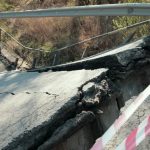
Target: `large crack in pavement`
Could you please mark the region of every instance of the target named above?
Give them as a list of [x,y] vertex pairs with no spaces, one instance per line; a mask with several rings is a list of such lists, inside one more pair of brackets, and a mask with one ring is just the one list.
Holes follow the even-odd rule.
[[[68,138],[81,128],[86,124],[94,121],[98,115],[103,113],[104,112],[100,110],[103,106],[107,107],[110,103],[110,101],[119,99],[120,103],[122,101],[120,98],[122,97],[121,93],[110,79],[107,78],[109,77],[104,76],[100,76],[100,78],[98,77],[91,80],[85,83],[81,86],[79,88],[79,92],[80,98],[77,102],[76,105],[76,109],[73,116],[75,117],[73,119],[73,117],[67,120],[59,127],[53,132],[52,136],[50,136],[48,140],[41,145],[38,149],[40,150],[51,149],[59,143],[63,142],[63,140]],[[121,106],[119,105],[119,107],[123,107]]]
[[[5,94],[3,90],[0,95],[1,99],[0,107],[4,105],[6,108],[5,113],[7,110],[7,104],[11,103],[11,100],[15,101],[19,97],[22,101],[24,95],[25,98],[22,104],[9,109],[13,112],[17,108],[19,113],[24,113],[25,106],[27,100],[31,104],[30,109],[33,110],[35,116],[29,117],[26,119],[31,119],[31,125],[29,122],[29,128],[27,125],[29,121],[27,120],[23,125],[23,130],[18,132],[16,137],[12,136],[16,131],[12,134],[11,141],[7,136],[8,129],[4,138],[7,143],[0,145],[4,150],[33,150],[37,149],[41,150],[50,149],[62,142],[87,124],[90,123],[96,122],[101,130],[98,136],[104,133],[105,131],[119,115],[120,109],[124,106],[125,100],[131,96],[138,94],[149,82],[149,70],[150,58],[149,51],[150,49],[148,43],[150,38],[146,38],[141,40],[110,52],[85,60],[87,59],[81,61],[45,69],[30,71],[32,72],[18,73],[14,74],[2,75],[0,77],[2,83],[1,90],[7,89],[7,91],[12,91],[17,95]],[[43,93],[29,94],[20,92],[25,91],[27,89],[31,89],[30,93],[37,91],[44,91],[45,89],[49,93],[56,93],[58,97],[47,97],[51,95]],[[111,112],[115,114],[113,118],[105,121],[105,113],[109,118],[108,108],[114,103],[115,107],[111,106]],[[39,103],[41,107],[43,104],[47,104],[42,108],[37,110]],[[146,81],[142,81],[143,78],[141,73],[143,71]],[[110,69],[97,69],[102,67],[106,67]],[[10,82],[12,78],[15,82],[15,84]],[[41,84],[45,84],[45,87],[41,87]],[[44,116],[48,117],[43,120]],[[79,70],[83,68],[87,70]],[[142,69],[137,72],[140,67]],[[130,94],[129,90],[133,90]],[[23,82],[23,79],[28,81]],[[64,70],[70,70],[68,71],[62,71]],[[41,118],[37,118],[40,116],[41,114]],[[132,87],[131,84],[131,79],[132,81]],[[42,73],[37,73],[38,71]]]
[[[9,121],[10,126],[4,131],[1,132],[4,134],[0,134],[2,141],[0,142],[1,149],[7,149],[7,150],[11,149],[11,150],[19,148],[19,150],[24,149],[36,149],[47,140],[51,137],[56,130],[65,124],[66,121],[76,117],[77,114],[83,118],[85,117],[79,114],[81,112],[77,113],[77,104],[79,100],[80,102],[81,97],[80,92],[78,87],[76,92],[73,91],[77,89],[73,87],[75,86],[80,87],[92,81],[99,80],[106,75],[107,69],[98,69],[100,70],[87,71],[84,70],[71,72],[67,72],[53,73],[49,72],[48,74],[42,73],[43,74],[35,73],[10,73],[10,75],[1,74],[0,78],[2,79],[1,90],[10,91],[13,89],[13,93],[18,93],[14,95],[8,93],[4,95],[4,93],[0,95],[1,99],[2,101],[4,97],[6,102],[3,104],[3,100],[0,105],[8,104],[7,103],[12,101],[6,99],[11,99],[15,102],[20,96],[20,103],[24,102],[22,99],[24,98],[28,98],[34,97],[45,107],[40,107],[40,109],[35,109],[28,110],[29,112],[32,110],[31,115],[25,118],[20,117],[25,119],[18,121],[13,126]],[[48,115],[52,115],[48,113],[52,103],[50,103],[49,99],[55,103],[56,103],[55,108],[58,104],[61,105],[52,117],[53,118],[48,118],[48,120],[41,123],[41,124],[31,128],[27,126],[29,121],[27,120],[32,118],[36,118],[35,114],[38,112],[44,111],[44,114],[42,113],[45,117]],[[81,76],[73,81],[71,77],[70,79],[71,88],[67,86],[65,90],[63,86],[69,83],[64,80],[64,84],[60,84],[60,89],[58,85],[54,90],[53,88],[53,82],[50,86],[47,82],[54,79],[50,77],[55,74],[59,77],[61,76],[65,78],[70,76],[72,73],[72,77],[78,75],[85,76],[85,71],[87,76],[81,80]],[[39,75],[41,81],[39,81],[40,86],[44,82],[51,87],[47,88],[48,93],[55,93],[51,91],[56,91],[57,97],[49,95],[44,93],[38,92],[33,94],[29,94],[25,92],[24,93],[21,91],[26,91],[27,88],[29,93],[33,93],[34,91],[38,91],[37,87],[37,79],[35,84],[33,80],[30,76],[32,75],[36,79]],[[20,84],[15,84],[16,88],[14,86],[13,88],[9,85],[14,85],[9,83],[7,88],[2,88],[7,86],[7,81],[12,81],[7,79],[7,77],[13,77],[13,80],[19,82],[26,78],[21,76],[28,76],[32,79],[32,92],[25,86],[31,86],[27,83],[28,81],[25,82],[26,85]],[[15,129],[10,139],[13,139],[13,141],[8,141],[7,133],[13,130]],[[69,93],[61,93],[62,87],[65,92],[68,90],[71,91],[71,97],[65,96],[66,94],[68,95]],[[61,96],[67,97],[66,102],[62,102],[58,99],[61,99]],[[31,106],[33,102],[33,109],[38,101],[32,102],[33,100],[29,99]],[[19,113],[19,108],[16,107],[9,109],[10,113],[13,108],[13,113],[16,108],[18,109],[17,115]],[[16,130],[15,128],[19,123],[22,129]],[[40,101],[40,96],[42,96],[45,98],[41,101]],[[54,81],[54,86],[56,82],[59,78],[55,77],[57,80]],[[5,133],[6,135],[5,142],[3,142]],[[27,99],[25,99],[25,104],[27,103]],[[34,119],[31,123],[34,125]],[[13,136],[18,132],[16,137]],[[6,105],[6,109],[10,107]],[[2,130],[6,128],[1,127]],[[4,107],[1,111],[5,110]],[[23,129],[25,132],[20,131]],[[50,92],[48,89],[52,89]],[[42,101],[46,101],[45,104]],[[22,115],[26,117],[26,114]],[[57,105],[57,100],[59,102]],[[16,120],[14,119],[13,123]],[[29,83],[31,83],[30,81],[29,79]],[[33,130],[29,130],[30,128]],[[2,78],[5,77],[5,79]],[[25,109],[25,107],[22,108]],[[9,144],[6,143],[9,142]]]

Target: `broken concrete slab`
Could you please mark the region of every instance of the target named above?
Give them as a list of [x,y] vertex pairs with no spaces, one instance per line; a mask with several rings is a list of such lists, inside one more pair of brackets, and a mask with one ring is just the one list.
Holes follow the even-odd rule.
[[20,149],[18,150],[24,149],[35,148],[39,146],[46,138],[50,137],[53,132],[67,120],[75,116],[77,107],[76,103],[80,100],[80,95],[79,88],[91,81],[98,80],[102,78],[106,75],[107,69],[98,69],[96,70],[84,70],[74,71],[66,72],[68,71],[56,72],[47,72],[43,73],[31,72],[16,72],[16,71],[5,73],[0,73],[0,112],[1,116],[0,125],[0,148],[3,149]]
[[53,134],[50,139],[49,139],[42,145],[37,149],[42,150],[50,149],[55,148],[53,147],[58,145],[58,143],[65,141],[63,140],[68,138],[68,133],[70,136],[74,134],[72,133],[76,133],[80,128],[85,126],[85,124],[86,124],[93,121],[95,118],[95,114],[90,111],[83,111],[74,118],[69,120],[64,123],[64,125],[58,128]]
[[[77,142],[79,138],[77,134],[77,138],[73,141],[69,143],[64,141],[68,141],[68,139],[72,138],[73,134],[72,134],[74,131],[74,134],[80,130],[83,134],[87,135],[85,132],[85,126],[88,126],[88,133],[92,133],[89,138],[85,136],[85,139],[87,139],[88,141],[80,138],[81,141],[82,139],[82,143],[76,145],[79,145],[74,147],[79,150],[83,150],[83,147],[87,149],[89,149],[93,142],[96,136],[102,134],[112,123],[119,115],[119,109],[117,105],[116,99],[120,97],[119,96],[117,90],[113,85],[107,78],[108,77],[104,77],[104,78],[96,82],[92,82],[95,84],[93,84],[89,82],[83,85],[80,89],[80,99],[78,103],[77,102],[77,106],[76,110],[79,115],[73,118],[66,121],[61,127],[57,129],[51,137],[41,145],[38,149],[42,150],[55,148],[57,150],[58,145],[62,145],[60,144],[62,143],[66,145],[70,145]],[[93,127],[94,121],[96,125],[97,123],[97,127]],[[83,118],[89,117],[88,118],[88,122]],[[75,148],[71,146],[71,147],[67,149],[75,149]],[[96,100],[97,104],[95,105],[94,101],[95,102]],[[93,119],[93,122],[90,122],[91,119]],[[89,98],[91,103],[89,105]],[[82,129],[78,128],[82,126]],[[91,140],[90,142],[88,139],[92,139]],[[84,110],[85,112],[81,111]],[[63,148],[66,149],[67,147]],[[85,135],[81,136],[82,137]]]
[[[90,148],[94,142],[94,140],[105,132],[107,128],[111,125],[118,116],[120,112],[120,108],[124,105],[125,100],[132,96],[136,95],[145,88],[150,81],[149,76],[149,46],[146,40],[140,40],[136,42],[115,50],[108,52],[76,62],[68,64],[64,67],[60,66],[55,67],[49,71],[50,67],[43,70],[33,70],[36,72],[12,72],[0,74],[0,112],[3,114],[0,123],[1,128],[0,132],[1,148],[9,150],[18,149],[20,150],[44,148],[45,144],[49,149],[49,143],[53,143],[50,145],[58,145],[53,149],[58,150],[64,150],[72,148],[71,144],[76,143],[75,149],[82,150],[86,146],[86,150]],[[80,126],[84,124],[81,124],[77,120],[85,117],[90,119],[85,121],[85,126]],[[110,69],[98,69],[94,70],[95,66],[97,68],[104,66]],[[64,127],[65,131],[63,134],[59,133]],[[90,68],[91,70],[79,70],[83,67],[86,69]],[[71,128],[77,133],[70,132]],[[119,73],[123,73],[120,79],[119,77]],[[88,138],[83,135],[92,135]],[[75,71],[61,71],[66,70],[77,70]],[[79,139],[83,142],[79,144]],[[142,68],[137,71],[136,68]],[[91,118],[91,113],[94,114]],[[64,141],[61,140],[65,137]],[[52,70],[56,71],[58,72],[53,72]],[[41,72],[43,73],[38,73],[37,71]],[[84,110],[87,113],[83,113]],[[80,138],[82,136],[84,140]],[[129,74],[128,72],[133,72]]]
[[30,71],[41,71],[39,72],[51,70],[56,71],[71,70],[90,69],[105,68],[109,68],[109,70],[114,72],[114,70],[117,72],[123,72],[128,71],[134,69],[136,69],[136,66],[139,66],[137,63],[141,64],[141,65],[145,63],[145,64],[150,62],[150,44],[149,46],[150,40],[150,36],[143,38],[142,39],[120,47],[118,48],[97,54],[97,55],[86,58],[79,61],[72,62],[56,66],[44,68],[35,69]]

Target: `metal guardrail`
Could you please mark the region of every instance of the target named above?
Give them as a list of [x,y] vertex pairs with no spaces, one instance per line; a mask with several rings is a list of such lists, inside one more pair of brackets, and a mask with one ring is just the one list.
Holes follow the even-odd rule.
[[9,18],[21,18],[46,17],[59,17],[78,16],[150,16],[150,4],[148,3],[124,3],[122,4],[114,4],[96,5],[80,6],[70,7],[54,8],[44,9],[32,10],[20,11],[0,12],[0,19]]

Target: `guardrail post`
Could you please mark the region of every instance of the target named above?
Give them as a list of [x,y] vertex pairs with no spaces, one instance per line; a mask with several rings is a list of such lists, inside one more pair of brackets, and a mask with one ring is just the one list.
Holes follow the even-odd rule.
[[57,54],[55,52],[52,64],[53,67],[55,64]]
[[81,59],[83,59],[85,54],[87,50],[87,48],[85,48],[82,54]]
[[53,60],[52,66],[60,64],[60,51],[55,51],[54,55]]

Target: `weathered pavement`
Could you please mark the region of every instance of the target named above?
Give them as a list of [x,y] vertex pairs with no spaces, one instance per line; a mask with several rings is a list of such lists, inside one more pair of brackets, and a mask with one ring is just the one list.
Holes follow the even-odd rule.
[[[45,134],[49,131],[49,134],[69,118],[73,116],[76,108],[76,104],[80,99],[80,94],[78,88],[89,82],[91,80],[100,78],[106,74],[107,69],[99,69],[97,70],[85,70],[65,72],[52,72],[40,73],[32,72],[34,73],[22,72],[15,72],[4,73],[0,74],[0,112],[1,116],[0,123],[0,149],[4,148],[9,149],[28,149],[28,147],[32,145],[36,145],[41,138]],[[11,146],[7,144],[12,143]],[[18,138],[16,141],[13,139]]]
[[[40,69],[28,72],[17,72],[17,71],[0,74],[0,112],[1,116],[0,123],[0,149],[12,150],[43,149],[41,150],[50,149],[55,144],[59,143],[58,138],[62,142],[82,127],[95,120],[95,115],[99,113],[100,115],[101,110],[105,113],[99,116],[100,120],[101,130],[105,131],[119,114],[119,110],[123,105],[125,98],[122,101],[121,94],[123,94],[123,97],[127,97],[135,95],[150,83],[149,73],[150,57],[150,37],[148,37],[143,39],[111,51],[76,62],[48,68]],[[120,89],[119,93],[114,87],[116,86]],[[102,109],[97,110],[97,106]],[[110,103],[108,109],[106,106]],[[132,89],[132,93],[128,91]],[[106,120],[106,116],[110,118]],[[144,75],[144,81],[142,80]],[[132,86],[130,85],[132,80]],[[68,122],[70,126],[68,128]],[[137,72],[140,67],[141,69]]]
[[[129,119],[121,128],[118,132],[113,138],[107,145],[105,148],[105,150],[115,150],[118,145],[129,135],[131,131],[132,131],[136,128],[137,128],[140,123],[147,117],[150,115],[150,95],[145,102],[139,107]],[[137,148],[137,150],[149,150],[150,148],[150,137],[148,136]],[[124,112],[125,108],[126,110],[128,106],[134,101],[135,97],[132,97],[131,99],[127,101],[125,106],[121,109],[121,112]]]

